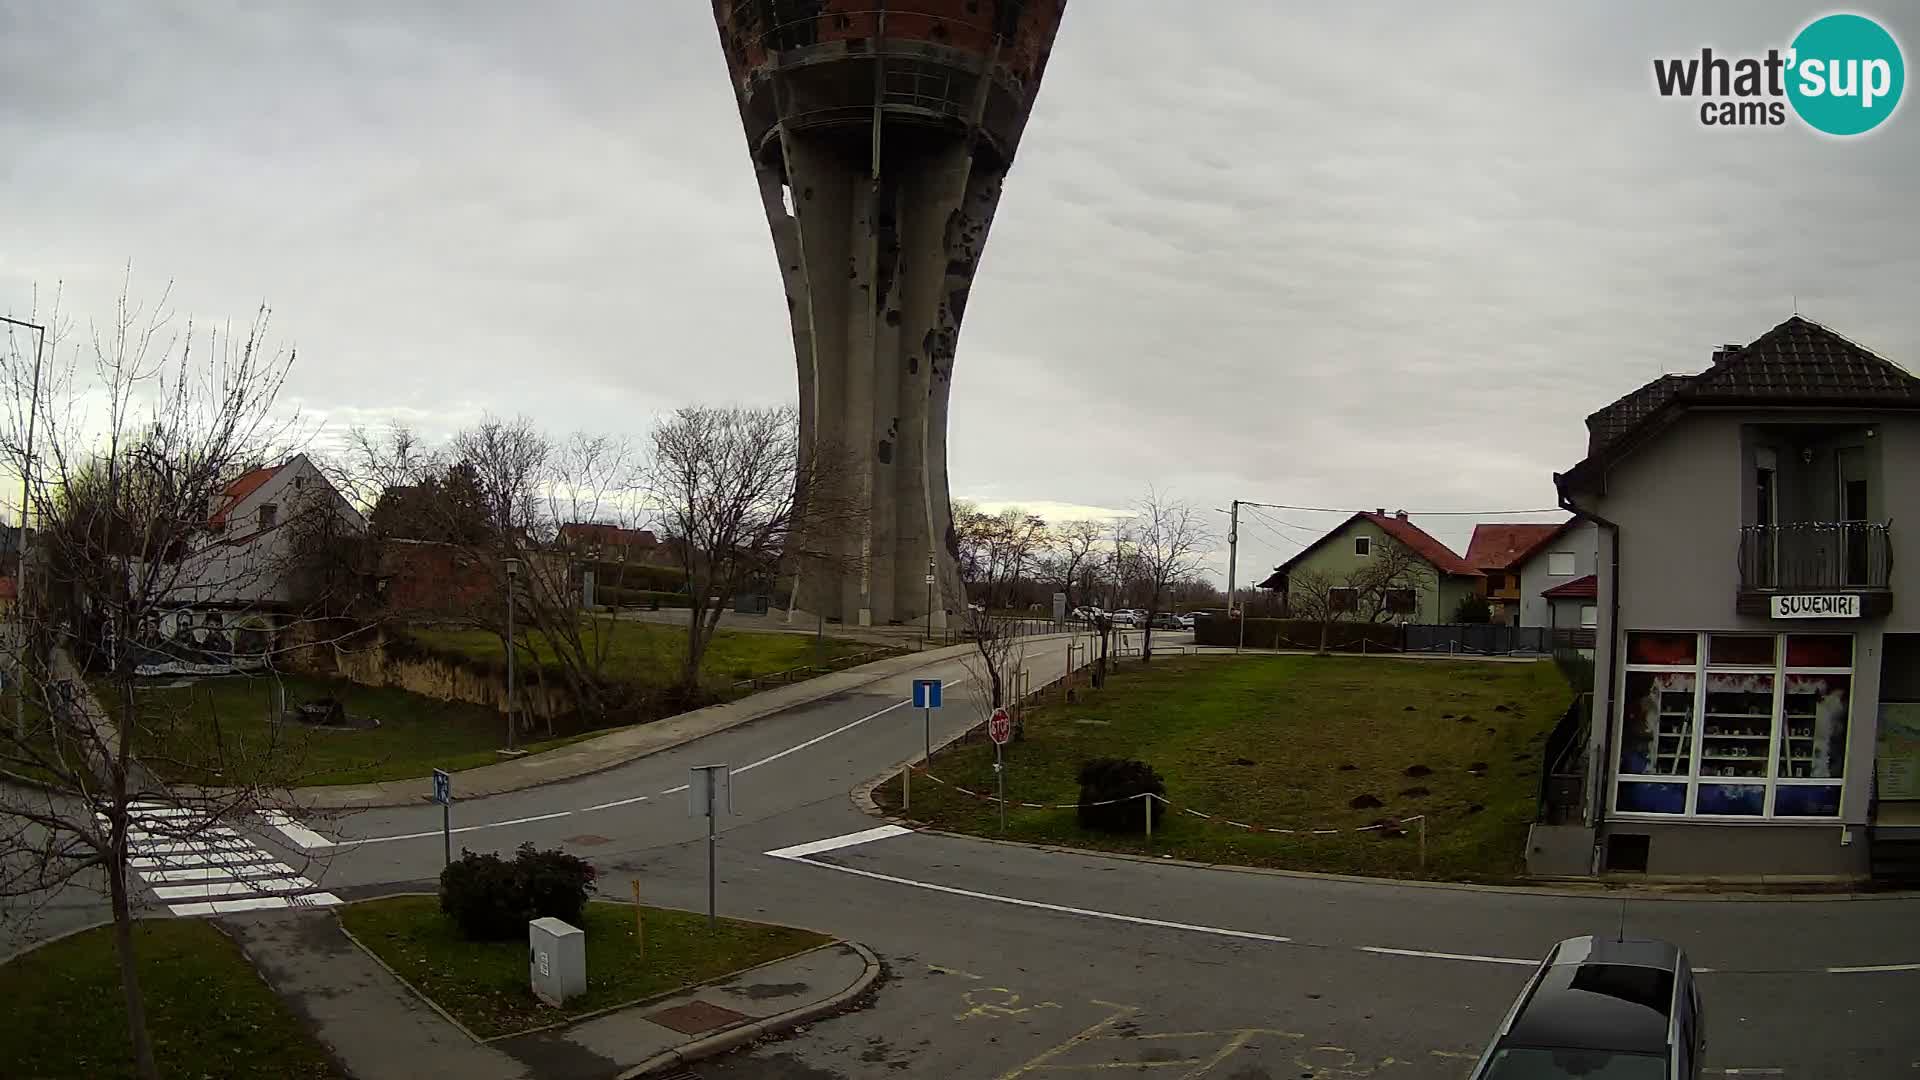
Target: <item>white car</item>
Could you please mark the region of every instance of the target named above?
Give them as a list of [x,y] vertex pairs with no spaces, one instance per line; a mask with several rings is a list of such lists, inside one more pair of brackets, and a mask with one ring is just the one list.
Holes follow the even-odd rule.
[[1131,610],[1123,609],[1111,613],[1111,620],[1115,626],[1135,627],[1140,624],[1140,616]]
[[1179,620],[1183,629],[1188,630],[1192,630],[1195,628],[1196,616],[1193,612],[1190,612],[1179,615]]

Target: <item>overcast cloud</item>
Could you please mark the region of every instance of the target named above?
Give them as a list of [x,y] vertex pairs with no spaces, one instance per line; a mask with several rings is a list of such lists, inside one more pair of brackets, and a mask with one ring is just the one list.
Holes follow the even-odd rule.
[[[1472,510],[1553,505],[1550,474],[1582,456],[1585,415],[1661,371],[1696,370],[1719,342],[1749,340],[1798,309],[1911,368],[1920,360],[1920,119],[1911,100],[1874,136],[1838,142],[1800,128],[1703,129],[1692,106],[1652,92],[1651,58],[1779,46],[1824,6],[1784,3],[1456,6],[1074,0],[968,307],[951,408],[952,490],[988,502],[1122,509],[1150,483],[1209,508],[1237,498],[1318,506]],[[105,311],[129,259],[138,295],[174,279],[181,312],[240,318],[265,299],[302,357],[290,393],[332,435],[392,416],[442,434],[487,412],[528,414],[544,426],[642,433],[657,412],[689,401],[779,403],[795,393],[782,290],[707,4],[692,0],[561,0],[555,3],[0,3],[0,312],[24,313],[34,284],[64,281],[69,312]],[[1280,511],[1244,535],[1252,567],[1272,566],[1327,517]],[[1889,4],[1856,8],[1888,25],[1920,66],[1920,9]],[[1427,522],[1462,549],[1470,517]]]

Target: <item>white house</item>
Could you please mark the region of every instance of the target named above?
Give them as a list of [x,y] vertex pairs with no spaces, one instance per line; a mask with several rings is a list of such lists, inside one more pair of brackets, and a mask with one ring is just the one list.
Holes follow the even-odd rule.
[[1574,518],[1561,525],[1556,531],[1534,546],[1514,567],[1519,576],[1519,626],[1593,630],[1597,624],[1597,571],[1598,534],[1596,526],[1585,518]]

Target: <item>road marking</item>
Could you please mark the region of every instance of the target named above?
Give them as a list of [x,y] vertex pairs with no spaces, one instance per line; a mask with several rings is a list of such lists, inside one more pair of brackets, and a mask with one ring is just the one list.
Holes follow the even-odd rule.
[[129,859],[129,865],[138,871],[164,870],[198,866],[229,867],[277,860],[277,856],[263,850],[254,849],[247,851],[215,853],[203,852],[193,852],[149,857],[137,856]]
[[592,812],[647,801],[651,798],[643,795],[599,804],[583,808],[580,812]]
[[1920,963],[1901,963],[1895,964],[1856,966],[1840,966],[1829,967],[1824,970],[1832,974],[1890,972],[1911,971],[1920,970]]
[[165,884],[177,882],[268,877],[288,877],[295,876],[291,868],[277,861],[256,864],[235,866],[227,865],[177,869],[156,869],[141,875],[148,884]]
[[298,847],[309,850],[333,847],[335,843],[322,835],[306,827],[285,813],[277,811],[270,811],[263,814],[266,823],[282,833],[291,842]]
[[[541,815],[537,815],[501,821],[454,828],[446,832],[457,834],[572,816],[575,811],[567,810]],[[332,847],[347,848],[385,842],[418,839],[443,836],[443,830],[430,831],[334,841]]]
[[229,881],[209,881],[196,884],[153,888],[154,896],[164,901],[188,899],[210,899],[216,897],[243,895],[260,895],[311,889],[315,883],[304,877],[289,877],[255,880]]
[[682,793],[689,790],[689,785],[684,784],[664,790],[659,793],[662,796]]
[[[1272,943],[1289,943],[1291,939],[1283,936],[1100,911],[985,893],[806,859],[795,855],[769,852],[765,854],[816,867],[906,886],[979,900],[1117,922]],[[899,827],[883,825],[882,829]]]
[[1357,946],[1357,950],[1377,954],[1428,958],[1534,967],[1538,966],[1539,960],[1530,959],[1488,956],[1473,954],[1462,954],[1372,946]]
[[796,860],[812,855],[860,845],[912,832],[912,830],[896,825],[885,825],[866,830],[765,852],[769,856],[783,859]]
[[1095,999],[1092,1003],[1115,1011],[1110,1015],[1022,1065],[1001,1075],[997,1080],[1013,1080],[1029,1072],[1047,1067],[1047,1063],[1062,1054],[1101,1035],[1105,1031],[1124,1019],[1141,1011],[1140,1007],[1120,1004]]
[[780,759],[816,744],[909,704],[909,699],[897,702],[878,711],[853,721],[801,743],[741,767],[733,770],[734,773],[743,773]]

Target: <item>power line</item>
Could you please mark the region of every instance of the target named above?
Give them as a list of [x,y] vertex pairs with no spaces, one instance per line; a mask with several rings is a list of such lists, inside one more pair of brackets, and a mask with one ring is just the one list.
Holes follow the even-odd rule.
[[[1544,514],[1563,514],[1567,512],[1563,507],[1499,510],[1404,510],[1408,515],[1431,516],[1480,516],[1484,517]],[[1307,512],[1351,514],[1362,511],[1351,508],[1317,507],[1257,502],[1239,499],[1241,506],[1260,507]]]

